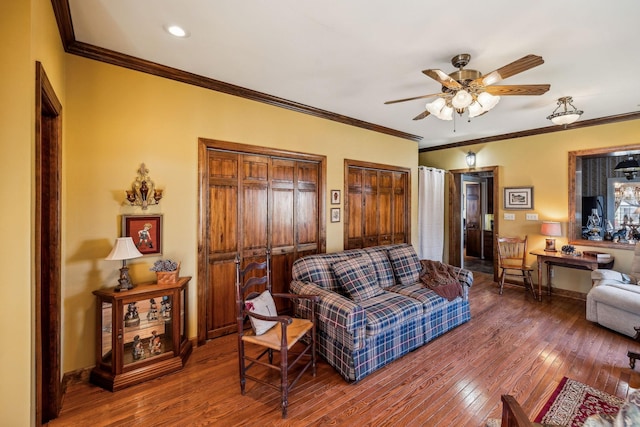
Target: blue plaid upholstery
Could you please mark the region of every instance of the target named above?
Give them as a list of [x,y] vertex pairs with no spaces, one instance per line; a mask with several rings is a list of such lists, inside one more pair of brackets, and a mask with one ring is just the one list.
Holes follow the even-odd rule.
[[332,264],[332,269],[342,287],[344,293],[349,297],[356,302],[361,302],[374,297],[383,293],[385,291],[378,284],[376,273],[368,257],[360,256],[362,257],[352,258]]
[[[408,284],[394,284],[389,281],[389,268],[383,265],[385,260],[380,256],[394,249],[399,265],[410,265],[414,260],[399,259],[399,253],[404,252],[411,258],[412,249],[406,249],[408,245],[402,244],[338,252],[334,254],[316,254],[296,260],[293,267],[293,279],[290,289],[294,294],[312,294],[321,296],[318,308],[318,348],[320,355],[348,381],[357,381],[410,351],[430,341],[470,319],[468,291],[473,282],[472,272],[462,269],[455,269],[459,274],[458,278],[463,286],[463,296],[450,302],[416,281]],[[339,281],[330,267],[334,263],[358,257],[369,258],[373,263],[379,284],[387,282],[388,286],[383,293],[360,302],[356,302],[341,294]],[[294,306],[295,316],[308,317],[309,309],[305,300],[301,300]],[[312,277],[319,279],[319,284],[315,282]]]
[[395,285],[395,278],[391,264],[387,255],[387,251],[378,247],[374,247],[365,249],[375,269],[379,286],[384,289],[389,287]]
[[388,255],[393,268],[397,283],[405,285],[410,285],[418,282],[421,269],[422,268],[418,257],[414,249],[411,245],[404,245],[404,246],[393,248],[388,251]]

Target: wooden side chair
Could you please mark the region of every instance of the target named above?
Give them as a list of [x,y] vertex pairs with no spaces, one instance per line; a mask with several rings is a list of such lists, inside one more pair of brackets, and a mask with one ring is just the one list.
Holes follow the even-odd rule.
[[515,237],[504,237],[496,236],[499,261],[500,274],[499,278],[500,286],[499,292],[501,296],[503,293],[504,282],[506,277],[515,277],[522,278],[525,287],[531,291],[535,299],[536,295],[533,285],[532,274],[533,268],[526,264],[527,246],[527,235],[523,238]]
[[[287,418],[288,394],[303,374],[310,366],[314,377],[316,373],[316,348],[315,307],[320,297],[311,295],[271,294],[270,252],[268,251],[264,263],[251,262],[242,270],[239,256],[236,256],[236,295],[239,369],[241,393],[245,395],[245,385],[247,379],[260,383],[279,390],[281,394],[282,417]],[[277,314],[273,297],[292,300],[305,299],[311,301],[311,319],[303,319]],[[280,378],[279,385],[266,380],[271,369],[279,372]],[[292,369],[297,367],[298,371],[297,376],[289,382],[289,374]],[[274,352],[279,352],[279,364],[273,364]],[[251,321],[252,329],[245,328],[247,317]],[[251,356],[246,350],[250,348]],[[295,351],[291,351],[295,344]]]

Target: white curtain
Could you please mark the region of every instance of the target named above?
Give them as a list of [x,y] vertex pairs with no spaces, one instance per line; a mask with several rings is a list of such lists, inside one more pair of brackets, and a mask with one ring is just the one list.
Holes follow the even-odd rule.
[[418,203],[419,253],[420,258],[438,261],[442,262],[444,247],[444,170],[420,166],[418,171],[419,197]]

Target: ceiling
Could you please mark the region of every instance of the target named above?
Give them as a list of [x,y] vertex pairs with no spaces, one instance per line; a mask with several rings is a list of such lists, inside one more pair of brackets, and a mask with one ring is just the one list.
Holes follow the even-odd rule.
[[[640,2],[636,0],[605,2],[598,0],[542,0],[527,2],[504,0],[440,2],[420,0],[391,1],[385,0],[215,0],[67,0],[75,41],[170,67],[352,119],[405,133],[423,149],[553,126],[546,118],[555,108],[558,97],[572,96],[576,107],[585,111],[579,122],[639,112],[640,99],[640,24]],[[461,53],[471,54],[469,67],[485,74],[528,54],[541,55],[546,63],[506,79],[499,84],[551,84],[550,90],[542,96],[503,96],[499,104],[487,114],[468,121],[466,115],[447,122],[431,116],[415,121],[411,119],[425,110],[426,99],[386,105],[385,101],[440,92],[441,85],[420,71],[435,67],[447,73],[455,71],[450,58]],[[163,27],[176,23],[189,31],[190,37],[179,39],[169,35]]]

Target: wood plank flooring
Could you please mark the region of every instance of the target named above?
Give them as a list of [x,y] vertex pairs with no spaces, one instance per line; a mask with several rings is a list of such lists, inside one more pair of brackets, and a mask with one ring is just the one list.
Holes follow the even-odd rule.
[[47,425],[54,426],[207,426],[322,426],[326,425],[373,426],[483,426],[487,418],[499,418],[501,413],[500,394],[513,394],[530,418],[534,418],[564,375],[621,397],[640,386],[640,375],[628,367],[627,349],[640,350],[640,343],[587,321],[584,301],[556,297],[538,302],[521,288],[507,285],[502,296],[498,295],[497,285],[488,274],[474,273],[475,282],[470,294],[472,320],[381,369],[355,384],[348,384],[321,359],[316,378],[305,375],[289,397],[289,418],[282,421],[277,391],[249,381],[245,397],[240,394],[239,387],[235,335],[217,338],[195,349],[184,370],[114,393],[109,392],[85,382],[79,382],[68,387],[60,417]]

